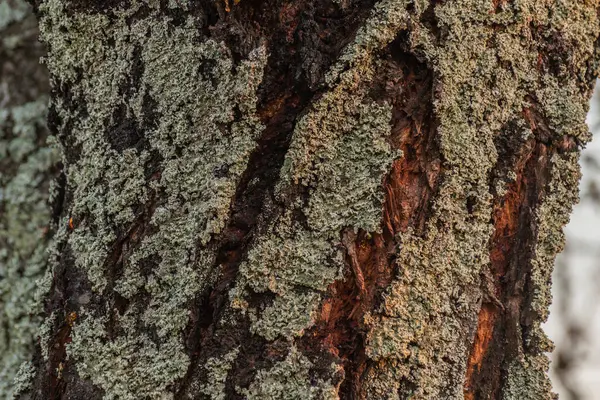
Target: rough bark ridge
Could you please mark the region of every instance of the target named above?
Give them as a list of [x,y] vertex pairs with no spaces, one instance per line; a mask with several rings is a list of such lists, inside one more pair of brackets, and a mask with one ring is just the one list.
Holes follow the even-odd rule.
[[31,398],[356,399],[412,398],[433,399],[546,399],[552,397],[546,375],[548,343],[539,326],[546,317],[552,261],[562,245],[562,228],[577,197],[578,153],[589,137],[584,121],[597,63],[595,44],[599,31],[596,1],[387,0],[212,1],[36,1],[53,92],[48,121],[62,148],[65,183],[60,201],[51,263],[53,279],[44,304],[46,317]]
[[37,23],[28,4],[20,0],[0,1],[0,398],[7,399],[26,388],[34,368],[29,361],[33,355],[38,329],[43,319],[39,315],[41,303],[36,295],[36,281],[43,277],[47,267],[47,251],[50,213],[47,203],[50,183],[56,172],[55,167],[59,157],[58,151],[49,147],[46,142],[47,132],[45,122],[49,91],[48,76],[45,68],[40,65],[39,59],[44,53],[43,45],[38,42]]

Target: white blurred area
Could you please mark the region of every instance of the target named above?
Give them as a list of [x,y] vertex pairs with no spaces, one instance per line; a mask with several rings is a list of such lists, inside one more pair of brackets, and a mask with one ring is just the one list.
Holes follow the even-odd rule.
[[600,84],[597,83],[587,120],[589,128],[594,135],[594,139],[583,152],[580,162],[583,174],[580,186],[580,203],[575,206],[569,223],[565,229],[566,245],[564,252],[557,258],[553,279],[553,301],[550,311],[550,317],[544,328],[557,347],[552,355],[551,373],[552,383],[561,400],[600,400]]

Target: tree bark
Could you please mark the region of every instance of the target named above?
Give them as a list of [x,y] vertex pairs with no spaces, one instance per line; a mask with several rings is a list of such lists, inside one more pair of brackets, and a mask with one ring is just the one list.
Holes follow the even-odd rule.
[[48,73],[38,60],[44,53],[44,47],[38,40],[37,23],[29,5],[21,0],[0,1],[0,398],[9,399],[27,386],[33,367],[29,361],[33,355],[38,328],[43,320],[39,314],[41,304],[36,294],[36,281],[44,277],[47,268],[48,222],[51,213],[47,205],[50,182],[55,175],[59,152],[46,144],[47,132],[45,121],[49,92]]
[[55,188],[55,221],[50,262],[53,280],[44,300],[45,323],[34,360],[36,370],[27,399],[552,399],[546,371],[551,344],[539,326],[547,318],[552,263],[563,245],[562,228],[577,197],[579,151],[590,138],[584,119],[597,68],[598,1],[375,0],[228,0],[210,1],[44,0],[35,2],[42,39],[47,44],[52,96],[47,124],[61,145],[63,158],[62,183]]

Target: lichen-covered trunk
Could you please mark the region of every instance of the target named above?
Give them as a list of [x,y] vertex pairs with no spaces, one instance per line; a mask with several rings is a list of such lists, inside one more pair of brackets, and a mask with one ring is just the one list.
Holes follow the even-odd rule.
[[27,386],[33,366],[29,361],[33,355],[39,327],[44,319],[39,315],[41,304],[36,283],[48,271],[46,251],[49,240],[48,222],[51,217],[51,211],[47,205],[50,182],[57,172],[58,152],[47,144],[45,122],[49,91],[47,70],[38,61],[44,53],[44,47],[38,40],[37,24],[30,6],[23,0],[0,0],[0,399],[10,399]]
[[598,60],[595,48],[599,32],[598,1],[482,0],[212,0],[36,0],[42,40],[47,46],[52,94],[48,123],[62,149],[62,175],[53,191],[56,217],[49,263],[53,281],[46,294],[31,389],[23,399],[548,399],[552,397],[546,373],[550,344],[539,327],[547,315],[552,264],[563,243],[562,228],[577,197],[579,151],[589,138],[584,121]]

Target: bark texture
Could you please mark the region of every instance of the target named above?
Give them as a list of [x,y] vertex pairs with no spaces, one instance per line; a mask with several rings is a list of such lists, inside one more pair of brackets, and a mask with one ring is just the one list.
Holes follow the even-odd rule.
[[539,325],[547,316],[552,263],[563,244],[562,228],[577,197],[579,149],[590,139],[584,120],[597,67],[598,1],[385,0],[213,1],[42,0],[36,3],[53,91],[48,121],[62,148],[64,171],[56,192],[56,222],[51,260],[52,282],[44,303],[46,318],[29,399],[550,399],[546,354],[552,347]]
[[54,167],[59,159],[59,153],[46,143],[47,131],[45,122],[49,91],[48,73],[39,60],[44,53],[43,45],[38,42],[37,24],[29,4],[20,0],[0,1],[0,399],[11,399],[14,394],[24,389],[30,380],[33,366],[29,362],[33,355],[37,331],[42,321],[39,315],[41,303],[36,295],[36,281],[44,277],[47,267],[48,223],[51,214],[47,203],[50,183],[56,172]]

